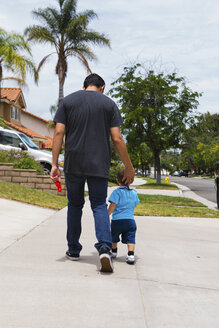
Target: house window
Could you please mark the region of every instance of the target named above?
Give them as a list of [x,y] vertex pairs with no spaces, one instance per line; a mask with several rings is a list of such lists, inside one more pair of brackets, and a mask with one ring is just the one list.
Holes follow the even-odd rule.
[[11,109],[11,118],[15,120],[19,120],[19,109],[12,106]]

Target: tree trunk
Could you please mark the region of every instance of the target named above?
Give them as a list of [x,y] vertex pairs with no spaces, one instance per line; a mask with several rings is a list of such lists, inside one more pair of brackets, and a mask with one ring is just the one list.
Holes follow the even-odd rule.
[[155,160],[155,164],[157,175],[156,180],[157,178],[157,184],[161,184],[161,174],[160,159],[160,152],[156,151],[154,153]]
[[64,97],[64,93],[63,88],[64,84],[61,80],[61,78],[59,78],[59,96],[58,103],[60,103],[60,102]]
[[154,162],[154,179],[156,179],[157,175],[157,173],[156,162]]

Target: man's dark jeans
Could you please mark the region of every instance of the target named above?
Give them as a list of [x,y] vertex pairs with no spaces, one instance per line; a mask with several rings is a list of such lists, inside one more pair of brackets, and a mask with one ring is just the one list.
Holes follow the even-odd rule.
[[93,177],[87,177],[74,175],[65,173],[65,180],[67,189],[68,203],[67,226],[67,238],[69,250],[70,254],[71,253],[79,254],[82,248],[82,246],[79,241],[81,233],[81,224],[82,210],[84,203],[84,192],[85,180],[87,180],[88,187],[89,193],[89,197],[94,217],[95,223],[96,236],[98,241],[95,246],[98,251],[103,247],[111,248],[112,244],[112,240],[110,228],[110,223],[108,211],[106,202],[108,182],[107,178]]

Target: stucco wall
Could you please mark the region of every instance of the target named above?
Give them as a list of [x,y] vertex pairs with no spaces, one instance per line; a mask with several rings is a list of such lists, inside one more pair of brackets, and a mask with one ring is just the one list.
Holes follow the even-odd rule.
[[11,118],[10,117],[11,114],[10,109],[11,106],[8,104],[3,102],[3,103],[0,104],[1,112],[1,114],[2,112],[1,117],[2,115],[5,120],[10,122]]
[[31,129],[44,136],[49,136],[53,138],[54,130],[54,128],[48,128],[46,122],[44,122],[34,117],[27,114],[23,111],[21,113],[21,123],[22,125],[27,127],[30,129]]
[[3,117],[4,116],[3,113],[4,115],[3,110],[3,105],[4,104],[0,103],[0,116]]

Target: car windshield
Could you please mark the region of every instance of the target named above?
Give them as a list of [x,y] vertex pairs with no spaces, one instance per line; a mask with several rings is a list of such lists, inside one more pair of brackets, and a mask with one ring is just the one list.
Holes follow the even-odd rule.
[[19,134],[22,139],[30,148],[35,149],[41,149],[30,139],[24,134]]

